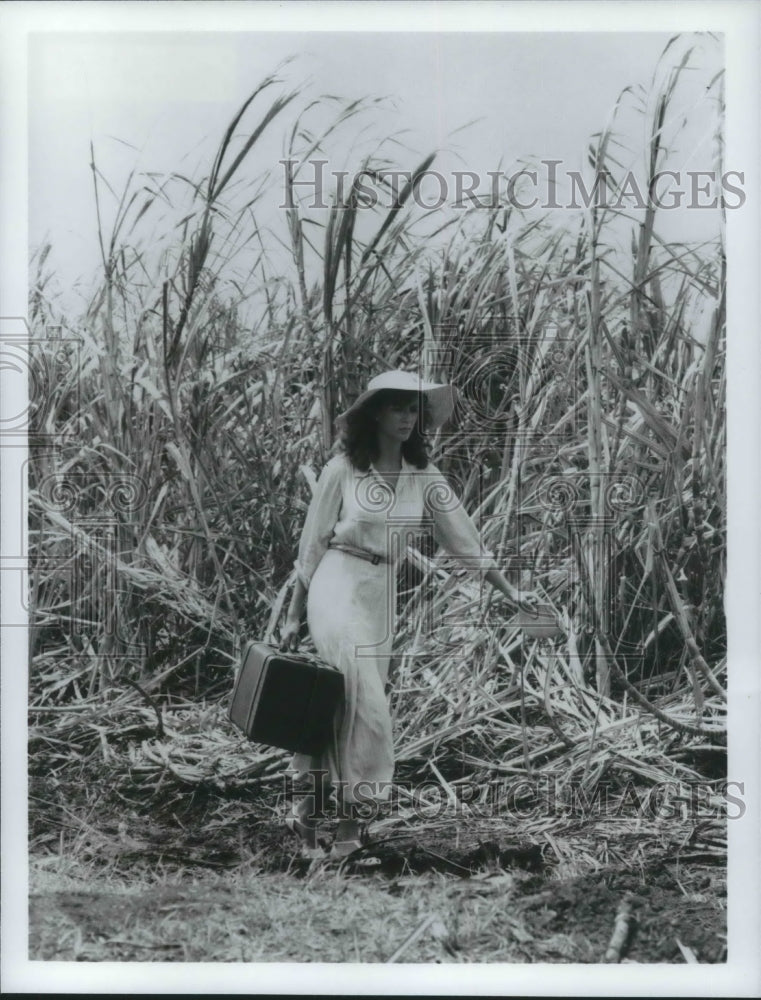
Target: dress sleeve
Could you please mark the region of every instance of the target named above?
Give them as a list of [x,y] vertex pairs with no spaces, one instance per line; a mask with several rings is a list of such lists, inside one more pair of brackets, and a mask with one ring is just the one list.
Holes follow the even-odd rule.
[[435,540],[468,569],[486,571],[493,568],[498,568],[492,552],[483,544],[479,531],[465,509],[461,500],[451,485],[435,466],[428,465],[424,502],[427,511],[433,521]]
[[299,545],[297,558],[294,563],[295,570],[304,587],[308,590],[312,576],[327,549],[340,513],[342,498],[342,483],[344,464],[341,456],[336,456],[324,466],[317,483],[309,505]]

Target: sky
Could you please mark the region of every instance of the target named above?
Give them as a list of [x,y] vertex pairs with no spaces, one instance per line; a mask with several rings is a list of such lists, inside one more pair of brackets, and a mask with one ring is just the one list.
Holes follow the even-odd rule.
[[[360,151],[375,148],[381,136],[397,135],[394,157],[408,169],[434,148],[440,150],[435,166],[451,182],[452,170],[484,172],[514,165],[522,158],[562,160],[562,169],[580,170],[590,136],[607,124],[620,93],[627,87],[649,87],[670,34],[666,32],[472,32],[203,32],[34,33],[29,42],[29,244],[32,249],[49,239],[54,247],[50,258],[64,290],[91,276],[99,260],[89,146],[92,140],[100,173],[120,193],[130,171],[180,172],[198,177],[206,172],[227,122],[256,85],[285,61],[282,91],[298,86],[303,94],[261,140],[248,168],[253,174],[271,168],[280,179],[285,126],[312,96],[330,94],[344,99],[385,98],[355,126],[346,127],[331,141],[328,171],[356,167]],[[722,63],[721,45],[707,37],[694,35],[696,71],[684,78],[685,104],[702,100],[701,88]],[[695,168],[712,168],[711,122],[694,113],[678,157]],[[677,238],[715,232],[716,221],[696,212],[680,212],[665,220]],[[620,122],[633,149],[642,149],[642,117],[631,113]],[[286,235],[275,191],[262,208],[267,226]],[[101,207],[106,218],[116,205],[105,198]],[[316,128],[318,111],[309,120]]]

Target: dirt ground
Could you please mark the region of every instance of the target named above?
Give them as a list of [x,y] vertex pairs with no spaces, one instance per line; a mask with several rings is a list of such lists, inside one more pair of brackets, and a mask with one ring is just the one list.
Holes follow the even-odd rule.
[[[81,840],[76,865],[52,854],[34,858],[30,883],[30,958],[51,960],[475,962],[602,962],[623,907],[628,912],[615,961],[644,963],[724,962],[727,958],[724,858],[690,850],[689,838],[675,832],[640,851],[635,847],[643,832],[612,824],[523,836],[501,824],[441,821],[412,829],[396,822],[380,823],[372,843],[344,863],[304,860],[279,822],[271,818],[248,824],[241,820],[216,830],[186,830],[182,836],[143,822],[140,829],[121,826],[113,840]],[[282,931],[295,923],[309,930],[295,937]]]

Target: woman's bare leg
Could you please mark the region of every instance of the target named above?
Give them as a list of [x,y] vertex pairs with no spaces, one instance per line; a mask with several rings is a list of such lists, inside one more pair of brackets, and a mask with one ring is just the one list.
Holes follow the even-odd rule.
[[361,822],[361,813],[359,808],[355,803],[342,801],[339,814],[340,817],[336,832],[335,839],[337,842],[360,841],[362,823]]

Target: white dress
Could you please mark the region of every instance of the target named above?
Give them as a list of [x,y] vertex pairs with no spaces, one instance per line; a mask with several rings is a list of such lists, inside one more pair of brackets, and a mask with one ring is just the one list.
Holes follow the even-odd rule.
[[[320,658],[338,667],[345,677],[346,704],[335,720],[333,745],[319,758],[295,754],[291,767],[298,775],[310,770],[327,772],[328,780],[339,789],[345,802],[382,800],[388,796],[394,765],[392,726],[385,689],[395,625],[397,567],[409,542],[417,540],[427,524],[433,527],[435,539],[468,568],[482,571],[497,566],[490,552],[483,546],[478,531],[453,489],[432,463],[422,471],[404,460],[394,490],[372,466],[367,473],[356,470],[345,453],[329,459],[319,478],[303,528],[295,568],[307,591],[307,618],[311,636]],[[331,543],[351,546],[378,555],[384,560],[377,564],[331,547]]]

